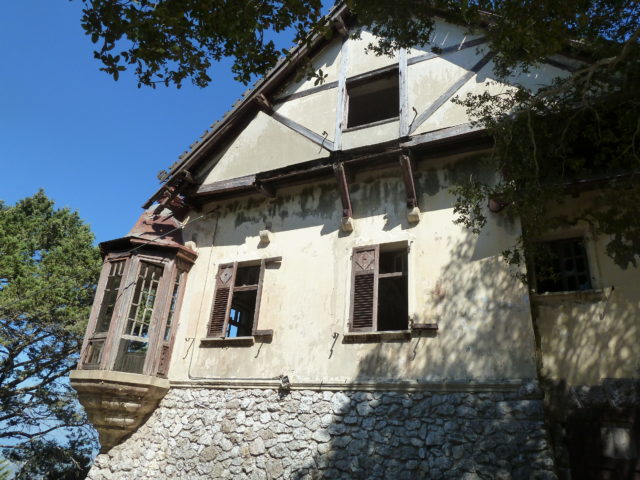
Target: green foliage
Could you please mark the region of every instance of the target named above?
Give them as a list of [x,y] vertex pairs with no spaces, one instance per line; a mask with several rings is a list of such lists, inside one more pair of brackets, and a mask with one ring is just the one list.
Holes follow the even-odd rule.
[[46,480],[81,480],[85,478],[90,468],[93,456],[94,442],[87,442],[86,435],[69,435],[63,446],[52,440],[35,440],[29,443],[25,449],[9,451],[7,457],[20,463],[21,467],[15,475],[15,480],[31,480],[35,479]]
[[0,480],[9,480],[13,477],[13,473],[10,466],[9,462],[5,459],[0,459]]
[[30,463],[30,454],[52,451],[56,444],[47,435],[57,431],[72,432],[90,446],[95,445],[95,436],[86,427],[86,419],[67,380],[69,371],[74,368],[89,314],[100,265],[99,251],[93,245],[93,235],[76,213],[66,209],[54,210],[52,201],[41,191],[11,207],[0,203],[0,447],[5,447],[5,457]]
[[254,75],[264,75],[284,52],[268,36],[268,32],[279,32],[292,28],[296,34],[295,41],[301,41],[320,19],[321,0],[295,0],[233,1],[211,0],[142,0],[133,2],[126,0],[83,0],[85,7],[83,11],[82,26],[94,43],[101,43],[94,56],[103,63],[102,69],[117,80],[120,72],[133,67],[141,85],[154,86],[159,83],[180,85],[188,77],[198,86],[206,86],[211,80],[209,70],[213,62],[229,56],[234,59],[232,70],[237,80],[247,84]]
[[[584,222],[591,225],[594,232],[608,235],[607,252],[620,267],[635,266],[640,258],[640,218],[637,207],[640,197],[638,178],[640,171],[640,93],[636,87],[640,82],[640,7],[634,2],[610,1],[580,1],[558,2],[544,0],[533,2],[495,2],[497,15],[486,28],[486,35],[497,54],[495,72],[498,79],[518,83],[515,72],[529,69],[553,54],[565,53],[583,58],[582,64],[573,72],[555,80],[552,85],[534,89],[519,85],[519,89],[493,94],[470,95],[458,100],[478,123],[486,127],[495,140],[495,146],[488,160],[489,168],[497,172],[500,180],[490,186],[481,184],[459,186],[457,208],[460,222],[475,228],[482,223],[484,213],[475,209],[479,196],[485,194],[499,198],[510,205],[508,214],[522,219],[525,235],[506,257],[510,263],[522,262],[522,249],[531,253],[536,247],[535,241],[552,229]],[[563,211],[563,205],[570,203],[572,212]]]

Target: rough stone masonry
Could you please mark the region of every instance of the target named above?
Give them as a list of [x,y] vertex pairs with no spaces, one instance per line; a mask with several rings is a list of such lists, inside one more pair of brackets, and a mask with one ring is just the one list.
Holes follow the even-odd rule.
[[294,391],[192,388],[172,388],[144,425],[122,444],[97,457],[88,477],[92,480],[149,479],[341,479],[555,479],[552,457],[543,422],[542,400],[524,398],[521,393],[511,392],[471,393]]

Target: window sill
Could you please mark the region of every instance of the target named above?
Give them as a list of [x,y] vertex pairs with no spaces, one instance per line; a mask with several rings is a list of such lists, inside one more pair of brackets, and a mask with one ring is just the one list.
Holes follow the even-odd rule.
[[363,343],[378,343],[386,341],[408,341],[412,339],[411,330],[398,330],[394,331],[368,332],[352,332],[344,334],[342,343],[346,344]]
[[250,346],[254,345],[255,341],[254,336],[246,336],[242,337],[238,337],[224,338],[220,337],[216,338],[201,338],[201,346],[216,347],[241,346]]
[[346,133],[359,130],[377,126],[398,121],[399,121],[399,116],[381,120],[365,124],[352,127],[348,127],[342,130]]
[[595,289],[579,291],[545,292],[547,293],[539,294],[533,293],[531,296],[532,302],[537,305],[556,305],[566,303],[593,303],[606,300],[614,289],[611,287],[602,289]]
[[201,339],[201,346],[210,347],[224,347],[235,346],[239,347],[246,346],[252,346],[256,343],[271,343],[273,336],[273,330],[257,330],[253,336],[231,337],[210,337]]

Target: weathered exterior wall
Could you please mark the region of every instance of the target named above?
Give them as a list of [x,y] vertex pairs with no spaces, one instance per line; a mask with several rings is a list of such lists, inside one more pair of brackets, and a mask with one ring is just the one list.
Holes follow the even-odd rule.
[[147,479],[208,479],[212,478],[255,479],[415,479],[419,478],[480,480],[484,478],[555,479],[548,444],[543,426],[541,401],[523,398],[523,394],[535,393],[535,388],[509,393],[360,392],[298,391],[287,393],[270,390],[173,389],[143,427],[124,443],[97,458],[88,478],[92,480]]
[[584,237],[585,241],[594,292],[546,294],[534,297],[536,322],[540,337],[543,377],[557,381],[564,381],[570,385],[599,385],[604,378],[638,378],[640,374],[640,358],[637,353],[640,342],[640,289],[638,285],[639,269],[631,265],[625,270],[618,267],[606,253],[605,246],[608,240],[605,236],[596,237],[590,233],[588,227],[583,226],[563,234],[565,238]]
[[[444,94],[446,101],[421,125],[412,134],[420,134],[467,123],[471,121],[464,107],[452,103],[450,97],[481,93],[486,90],[497,93],[520,84],[534,89],[551,82],[553,78],[569,73],[549,65],[542,65],[525,74],[512,77],[507,84],[497,82],[492,74],[493,62],[489,63],[456,90],[450,88],[489,52],[486,43],[465,49],[464,44],[481,37],[476,34],[466,34],[464,28],[437,20],[432,45],[414,48],[407,52],[406,58],[411,59],[430,52],[433,45],[441,48],[456,47],[464,48],[407,66],[407,109],[402,113],[408,126]],[[316,87],[314,79],[293,79],[279,90],[274,99],[276,112],[331,141],[335,141],[337,117],[346,103],[337,86],[342,68],[347,79],[381,68],[399,64],[400,55],[379,56],[367,51],[367,46],[376,40],[369,32],[362,32],[362,39],[347,39],[344,47],[339,39],[334,40],[312,59],[313,69],[326,75],[323,85],[331,88],[280,103],[276,99],[306,92]],[[206,183],[230,179],[327,156],[327,151],[265,114],[260,112],[232,142],[212,157],[208,165],[201,169],[199,176]],[[397,139],[407,134],[400,132],[400,121],[395,120],[379,125],[344,131],[339,149],[349,149]]]
[[[339,69],[341,58],[342,41],[338,38],[332,41],[316,55],[311,60],[312,69],[317,72],[322,69],[323,76],[325,83],[330,83],[338,80],[339,76]],[[315,86],[315,79],[309,79],[305,77],[298,79],[294,79],[282,87],[278,92],[277,97],[282,97],[307,90]]]
[[[250,381],[286,375],[295,383],[407,382],[461,380],[510,380],[535,377],[534,340],[526,288],[514,279],[500,258],[500,252],[512,245],[520,231],[518,223],[493,214],[485,232],[478,237],[453,224],[452,197],[447,188],[454,177],[479,173],[473,159],[457,162],[424,165],[416,178],[423,213],[419,224],[408,224],[404,191],[399,168],[358,175],[351,191],[354,213],[354,230],[350,235],[340,230],[341,204],[334,182],[279,191],[277,198],[270,200],[257,197],[220,203],[218,212],[185,228],[185,238],[196,241],[199,257],[189,275],[170,372],[171,381],[212,378]],[[415,323],[439,323],[437,336],[373,344],[343,344],[343,335],[348,332],[351,283],[351,252],[354,247],[405,241],[409,246],[409,314]],[[282,264],[266,269],[258,329],[274,329],[273,343],[247,347],[214,347],[202,345],[213,300],[215,274],[220,263],[251,260],[282,255]],[[270,221],[274,240],[266,246],[259,244],[258,232]]]
[[204,183],[208,183],[240,177],[262,171],[274,169],[288,165],[328,156],[328,152],[319,148],[317,145],[261,112],[259,112],[253,121],[211,162],[211,170],[204,178]]

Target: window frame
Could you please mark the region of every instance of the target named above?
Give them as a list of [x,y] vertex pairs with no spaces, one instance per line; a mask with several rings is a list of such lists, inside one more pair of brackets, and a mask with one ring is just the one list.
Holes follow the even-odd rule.
[[[272,257],[255,260],[219,263],[215,278],[215,285],[212,299],[212,303],[206,328],[205,336],[202,340],[209,343],[213,342],[234,343],[251,343],[255,340],[270,342],[273,335],[273,330],[259,330],[261,298],[264,286],[265,271],[270,263],[281,262],[282,257]],[[252,327],[250,336],[241,336],[231,337],[227,335],[234,292],[240,292],[254,290],[253,286],[235,286],[238,268],[250,267],[259,265],[260,269],[257,286],[255,287],[256,297]],[[225,294],[220,289],[229,288],[226,299],[220,296]],[[229,273],[223,276],[225,270]],[[224,310],[221,309],[224,302]]]
[[[401,102],[400,71],[398,63],[393,65],[352,77],[346,79],[344,93],[344,103],[342,125],[345,125],[342,129],[343,133],[393,122],[400,119]],[[379,119],[356,125],[350,125],[349,120],[351,108],[351,99],[353,96],[352,92],[354,88],[381,82],[392,76],[397,80],[397,96],[398,106],[396,114],[387,118]]]
[[[90,316],[87,332],[93,332],[86,336],[82,349],[80,360],[83,369],[104,369],[107,363],[111,348],[111,342],[114,332],[117,328],[119,313],[122,306],[122,299],[127,281],[131,264],[129,256],[110,255],[104,260],[99,281],[96,289],[97,291]],[[123,263],[122,272],[117,294],[106,331],[100,332],[96,332],[100,319],[100,315],[105,299],[106,289],[109,279],[111,268],[115,263]],[[98,342],[102,343],[102,348],[96,362],[90,362],[89,358],[93,351],[93,345]]]
[[[95,332],[105,295],[105,288],[107,284],[111,265],[116,262],[124,262],[123,271],[118,294],[107,331],[85,336],[78,368],[89,370],[105,370],[116,371],[116,365],[120,340],[129,338],[125,331],[137,280],[144,262],[162,268],[150,321],[147,339],[148,348],[141,373],[136,374],[166,377],[180,315],[180,311],[191,264],[180,257],[162,252],[155,252],[145,249],[135,254],[119,252],[109,254],[105,257],[97,289],[96,300],[93,305],[87,332]],[[173,326],[167,343],[162,341],[170,309],[171,295],[176,276],[183,273],[182,281],[177,294],[178,298],[172,322]],[[92,363],[88,361],[93,349],[93,343],[102,342],[102,350],[97,362]],[[126,374],[132,373],[121,371]]]
[[534,254],[527,260],[527,267],[530,285],[531,285],[531,294],[537,297],[553,296],[575,294],[587,294],[600,291],[602,287],[601,282],[601,278],[594,236],[589,228],[581,226],[577,228],[567,229],[554,233],[535,240],[535,244],[541,244],[573,240],[574,239],[582,241],[585,254],[591,287],[585,290],[568,290],[548,291],[544,293],[540,293],[538,276],[536,272],[536,260]]
[[[353,248],[351,258],[351,283],[348,328],[349,334],[390,334],[390,332],[408,332],[411,327],[410,290],[410,250],[408,242],[400,241],[366,246],[362,246]],[[406,296],[407,328],[395,330],[380,330],[378,321],[379,301],[379,291],[380,279],[397,277],[406,276],[407,285]],[[367,300],[368,294],[357,292],[358,286],[358,277],[372,275],[373,283],[371,297],[371,326],[363,325],[363,319],[356,319],[358,305]],[[405,258],[406,271],[398,275],[398,272],[380,273],[380,252],[404,252]],[[373,258],[370,264],[366,265],[362,263],[364,252],[373,252]]]

